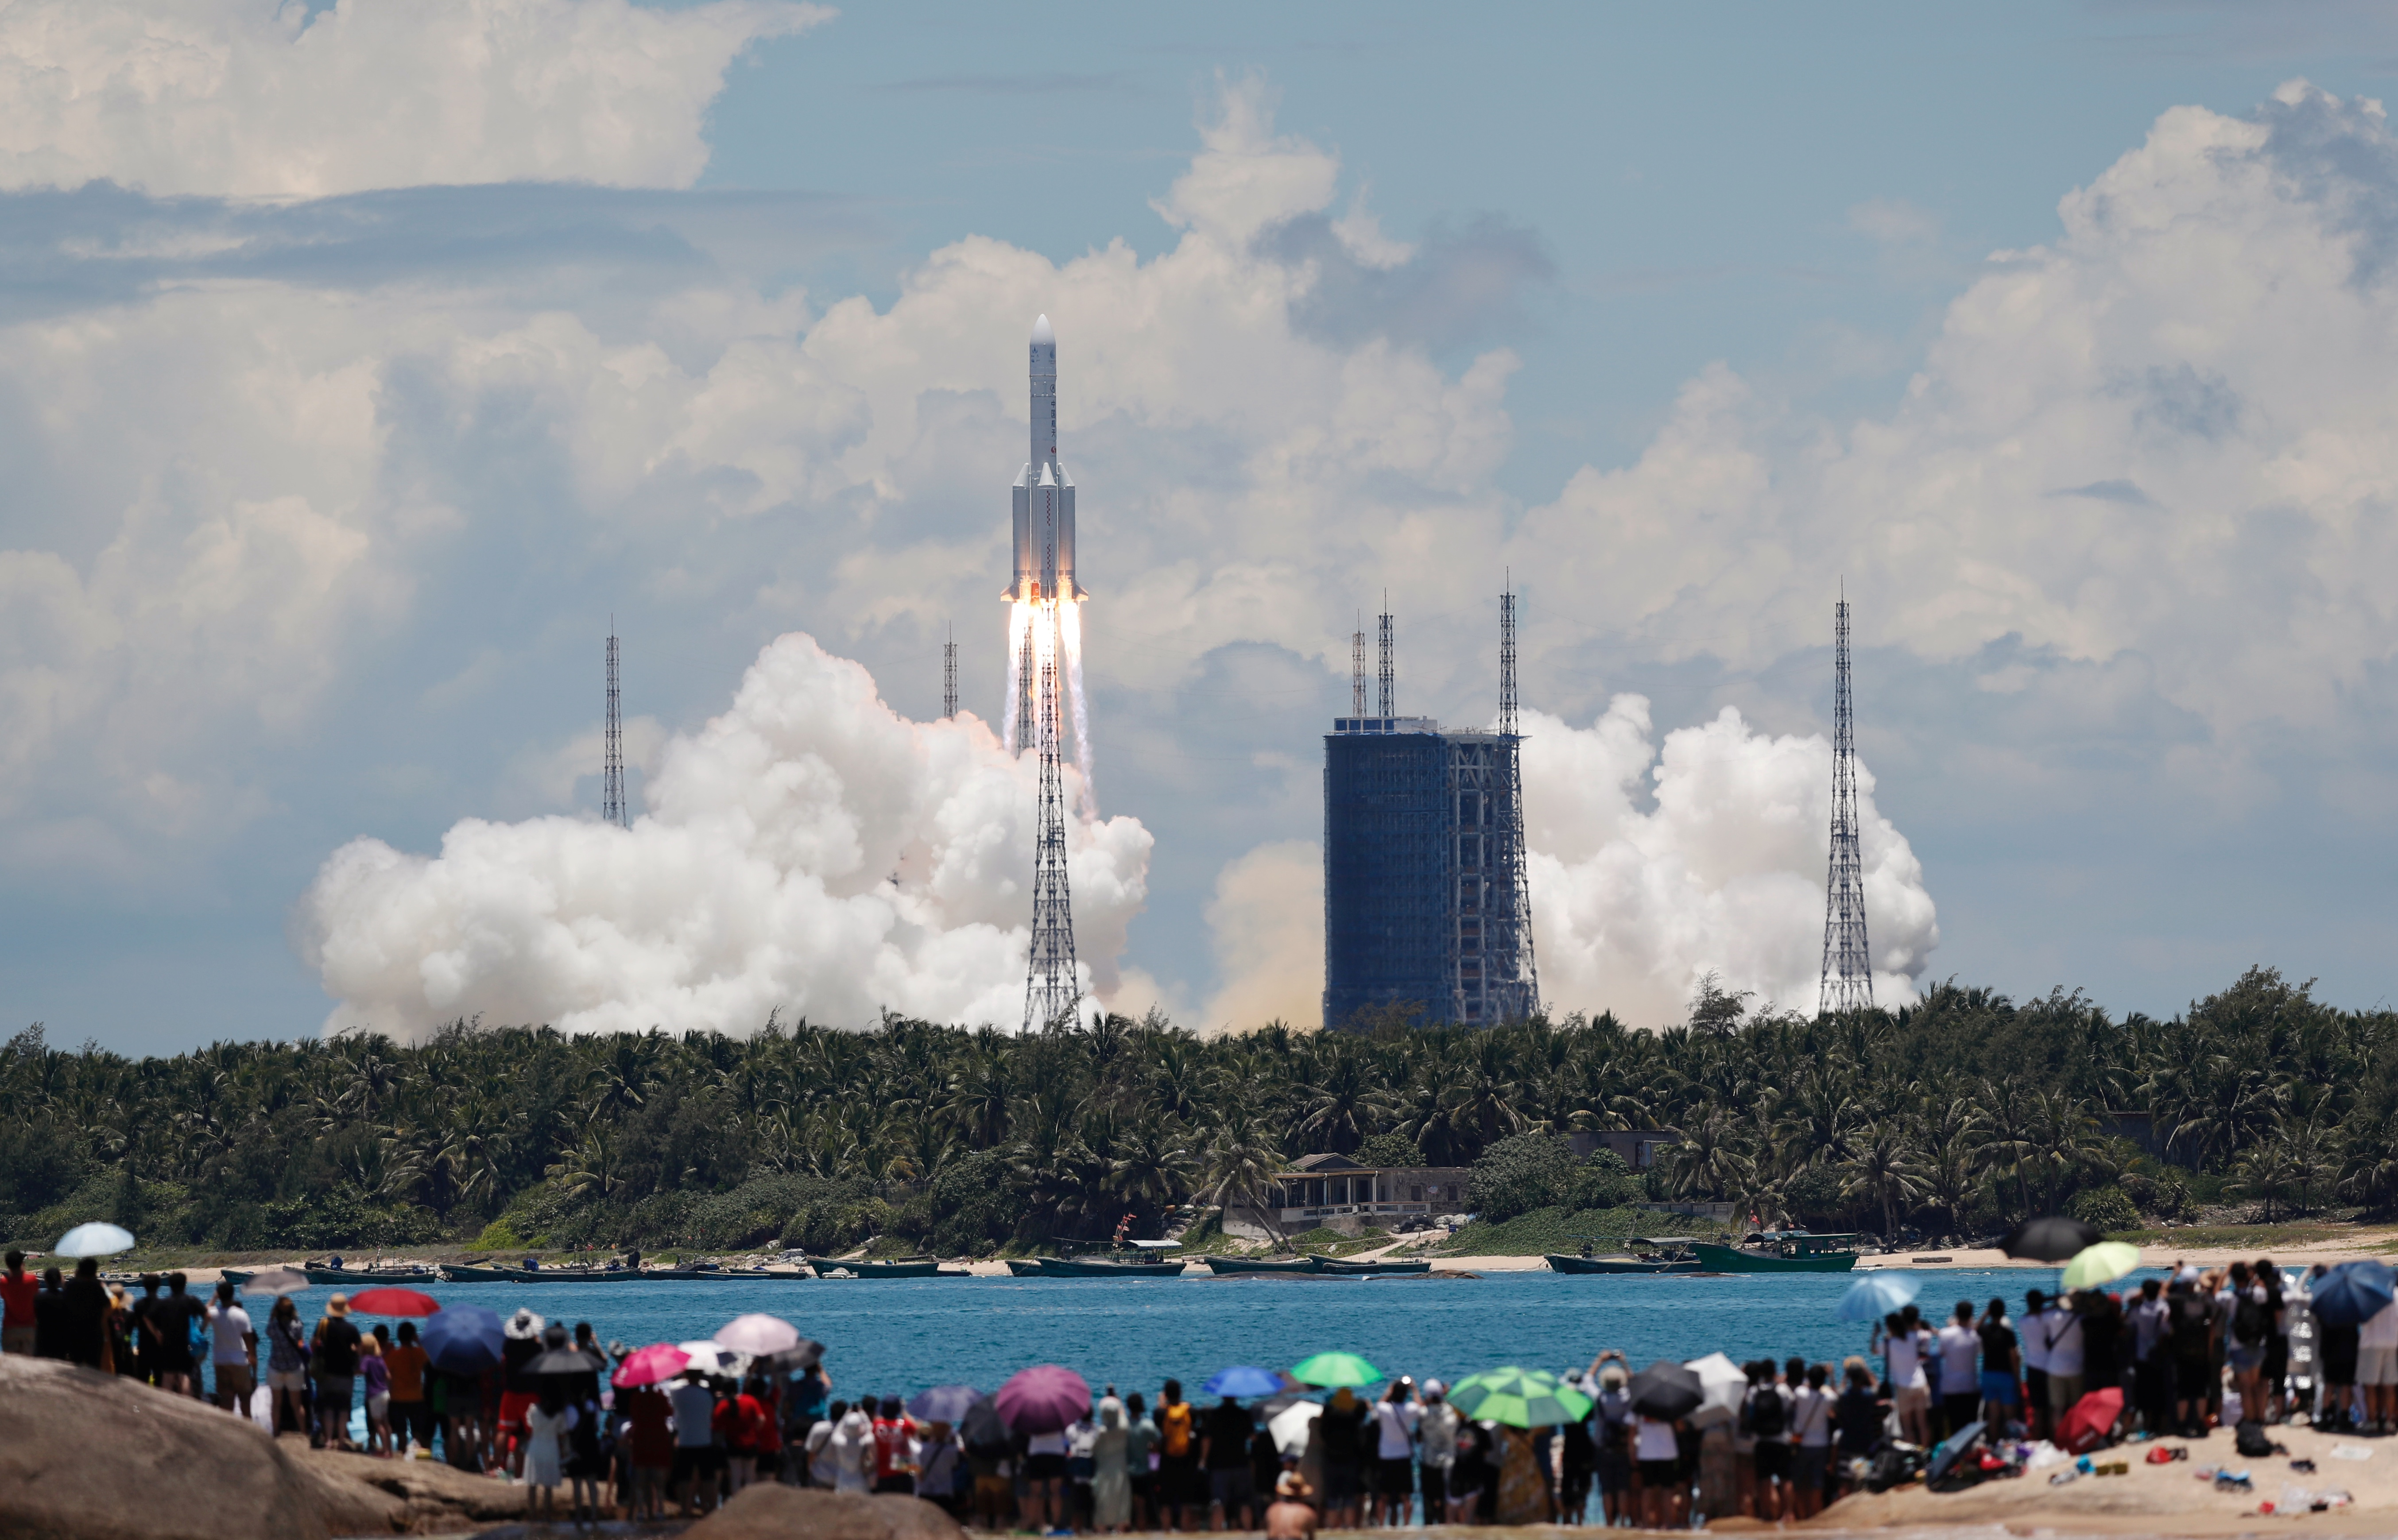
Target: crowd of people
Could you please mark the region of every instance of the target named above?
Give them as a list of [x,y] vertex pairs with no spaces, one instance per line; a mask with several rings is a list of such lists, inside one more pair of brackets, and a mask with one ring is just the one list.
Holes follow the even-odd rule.
[[2372,1435],[2398,1426],[2398,1303],[2351,1327],[2315,1321],[2306,1275],[2261,1262],[2207,1270],[2180,1265],[2129,1289],[1959,1303],[1936,1328],[1913,1304],[1885,1317],[1865,1353],[1839,1363],[1759,1359],[1741,1367],[1745,1383],[1694,1414],[1663,1417],[1637,1397],[1634,1366],[1613,1349],[1561,1378],[1590,1405],[1581,1419],[1525,1429],[1462,1415],[1440,1379],[1400,1376],[1380,1386],[1196,1403],[1170,1378],[1151,1397],[1108,1386],[1066,1427],[1012,1431],[988,1397],[963,1405],[890,1394],[841,1398],[821,1362],[792,1373],[727,1353],[653,1385],[616,1386],[631,1348],[520,1309],[505,1322],[499,1362],[475,1374],[450,1373],[432,1364],[411,1321],[362,1330],[338,1292],[309,1323],[288,1295],[255,1319],[230,1282],[196,1298],[180,1272],[112,1285],[88,1258],[71,1278],[29,1275],[12,1252],[0,1277],[0,1350],[65,1359],[249,1414],[318,1446],[427,1458],[529,1483],[541,1509],[586,1518],[700,1513],[756,1480],[923,1496],[976,1527],[1070,1533],[1376,1525],[1539,1521],[1686,1527],[1698,1516],[1804,1520],[1863,1482],[1891,1449],[1927,1448],[1979,1425],[1992,1439],[2041,1440],[2091,1403],[2117,1407],[2100,1436],[2205,1436],[2209,1427],[2297,1418]]

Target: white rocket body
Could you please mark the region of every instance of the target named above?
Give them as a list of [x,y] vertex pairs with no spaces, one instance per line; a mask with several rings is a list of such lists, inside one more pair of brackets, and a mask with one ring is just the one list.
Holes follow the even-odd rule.
[[1075,489],[1058,460],[1057,422],[1057,353],[1054,333],[1044,314],[1035,322],[1030,344],[1031,455],[1013,489],[1014,565],[1012,583],[1004,597],[1010,602],[1034,602],[1058,599],[1077,600],[1087,596],[1075,581]]

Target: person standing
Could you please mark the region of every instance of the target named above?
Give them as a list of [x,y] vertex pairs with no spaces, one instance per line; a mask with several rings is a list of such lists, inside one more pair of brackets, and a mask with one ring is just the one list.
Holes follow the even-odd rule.
[[427,1397],[426,1372],[429,1358],[421,1344],[415,1323],[403,1320],[398,1327],[396,1343],[383,1353],[390,1382],[390,1418],[397,1452],[405,1455],[412,1442],[430,1451],[433,1436],[433,1418]]
[[1791,1413],[1791,1493],[1796,1520],[1812,1519],[1823,1510],[1827,1481],[1836,1398],[1828,1387],[1829,1371],[1827,1364],[1805,1365],[1796,1358],[1788,1363],[1789,1385],[1793,1387]]
[[1125,1403],[1113,1395],[1111,1391],[1101,1399],[1098,1408],[1098,1433],[1093,1443],[1093,1528],[1102,1533],[1123,1533],[1131,1523],[1131,1494],[1128,1467],[1129,1425]]
[[628,1517],[637,1520],[664,1519],[664,1495],[674,1459],[675,1446],[670,1423],[671,1407],[665,1393],[653,1385],[619,1392],[615,1409],[621,1418],[629,1480],[626,1495]]
[[[669,1482],[678,1495],[683,1518],[714,1508],[717,1479],[721,1455],[715,1443],[714,1416],[717,1399],[701,1367],[687,1368],[668,1396],[675,1442]],[[864,1453],[858,1464],[859,1479],[854,1490],[865,1491],[866,1485],[862,1473],[870,1463],[871,1427],[859,1418],[863,1427]]]
[[[1630,1445],[1633,1419],[1628,1386],[1628,1372],[1621,1353],[1610,1350],[1601,1354],[1594,1369],[1597,1387],[1593,1416],[1596,1480],[1606,1525],[1636,1523],[1638,1517],[1634,1501]],[[1433,1511],[1429,1474],[1426,1480],[1427,1522]],[[1429,1441],[1427,1438],[1426,1470],[1430,1469]]]
[[211,1366],[214,1377],[214,1400],[219,1407],[247,1416],[256,1376],[257,1337],[249,1316],[236,1301],[236,1287],[229,1280],[220,1280],[215,1291],[215,1301],[207,1313],[211,1340]]
[[2165,1292],[2170,1312],[2170,1344],[2173,1356],[2176,1417],[2182,1436],[2203,1439],[2206,1435],[2206,1414],[2212,1396],[2209,1381],[2215,1373],[2212,1359],[2215,1315],[2212,1299],[2200,1289],[2195,1268],[2186,1268],[2177,1273]]
[[2364,1390],[2367,1425],[2364,1431],[2375,1435],[2390,1433],[2398,1423],[2398,1301],[2382,1306],[2360,1326],[2357,1382]]
[[1900,1419],[1903,1438],[1920,1445],[1931,1444],[1929,1423],[1930,1388],[1924,1363],[1929,1334],[1921,1331],[1905,1312],[1895,1312],[1885,1318],[1885,1383],[1893,1397]]
[[154,1317],[160,1303],[157,1292],[164,1281],[158,1274],[147,1273],[138,1279],[142,1294],[124,1306],[132,1329],[133,1346],[130,1355],[121,1351],[114,1355],[116,1372],[153,1385],[157,1384],[160,1349],[158,1339],[159,1326]]
[[71,1362],[103,1372],[110,1370],[108,1326],[112,1306],[108,1292],[99,1277],[98,1259],[88,1256],[79,1260],[73,1277],[61,1291],[61,1317],[62,1355]]
[[316,1410],[319,1438],[311,1446],[356,1450],[347,1434],[359,1361],[361,1336],[350,1319],[347,1294],[337,1292],[327,1302],[326,1312],[313,1335],[311,1359],[317,1393]]
[[2170,1354],[2165,1347],[2168,1337],[2169,1311],[2164,1299],[2162,1280],[2152,1278],[2145,1280],[2127,1313],[2133,1379],[2129,1404],[2136,1408],[2142,1427],[2152,1437],[2162,1436],[2170,1426],[2172,1392]]
[[1941,1417],[1943,1437],[1952,1437],[1980,1417],[1981,1396],[1977,1359],[1981,1344],[1974,1326],[1974,1313],[1971,1301],[1957,1302],[1951,1321],[1941,1329],[1936,1339],[1941,1369]]
[[812,1483],[807,1461],[798,1455],[810,1447],[810,1433],[825,1417],[831,1382],[819,1362],[809,1365],[788,1387],[783,1399],[784,1413],[783,1444],[794,1456],[784,1461],[779,1473],[784,1483],[804,1486]]
[[563,1480],[566,1436],[576,1415],[562,1382],[545,1385],[526,1416],[527,1432],[522,1444],[524,1483],[533,1489],[534,1500],[531,1512],[546,1521],[556,1517],[556,1491]]
[[1194,1409],[1183,1399],[1180,1381],[1172,1378],[1164,1382],[1155,1413],[1159,1459],[1152,1494],[1160,1528],[1192,1529],[1195,1516],[1188,1510],[1196,1504],[1198,1445]]
[[6,1272],[0,1272],[0,1354],[34,1356],[37,1346],[36,1303],[40,1290],[40,1279],[24,1269],[24,1252],[12,1249],[6,1253]]
[[2017,1328],[2026,1390],[2026,1417],[2034,1439],[2046,1438],[2050,1428],[2048,1376],[2052,1320],[2047,1311],[2045,1296],[2040,1290],[2028,1290],[2026,1295],[2026,1313]]
[[1682,1480],[1679,1441],[1681,1424],[1637,1414],[1634,1434],[1634,1453],[1637,1465],[1643,1508],[1641,1527],[1651,1529],[1685,1528],[1688,1485]]
[[303,1402],[309,1357],[295,1302],[287,1296],[276,1298],[270,1310],[267,1325],[268,1359],[266,1378],[273,1400],[272,1429],[280,1434],[286,1412],[293,1427],[303,1434],[309,1430]]
[[34,1351],[37,1357],[61,1359],[68,1359],[65,1300],[60,1269],[53,1266],[45,1270],[34,1305],[35,1335]]
[[1751,1457],[1754,1474],[1754,1518],[1775,1523],[1790,1515],[1785,1500],[1789,1473],[1790,1444],[1787,1435],[1790,1420],[1790,1403],[1786,1388],[1776,1380],[1772,1360],[1760,1360],[1751,1375],[1741,1413],[1742,1425],[1754,1440]]
[[1376,1440],[1372,1522],[1403,1528],[1411,1521],[1414,1494],[1414,1446],[1421,1411],[1413,1399],[1414,1381],[1405,1374],[1394,1381],[1373,1409]]
[[382,1357],[382,1327],[377,1327],[377,1333],[361,1336],[358,1374],[363,1386],[367,1453],[387,1457],[393,1453],[392,1433],[389,1420],[390,1383],[388,1369]]
[[808,1484],[818,1489],[832,1490],[837,1487],[837,1475],[831,1455],[831,1440],[849,1410],[846,1400],[835,1399],[827,1406],[825,1414],[810,1430],[802,1451],[808,1476]]
[[1998,1434],[2016,1422],[2019,1404],[2019,1378],[2022,1358],[2016,1332],[2005,1314],[2003,1298],[1991,1298],[1976,1330],[1982,1368],[1980,1377],[1980,1416],[1990,1432]]
[[169,1393],[203,1399],[194,1345],[206,1317],[205,1306],[188,1293],[188,1278],[183,1272],[176,1271],[167,1276],[168,1296],[156,1304],[154,1312],[160,1350],[155,1384]]
[[1450,1521],[1449,1505],[1451,1480],[1459,1453],[1461,1416],[1447,1399],[1445,1383],[1435,1378],[1424,1382],[1418,1430],[1421,1450],[1423,1523],[1428,1526]]
[[1368,1415],[1368,1407],[1346,1386],[1338,1387],[1316,1420],[1321,1445],[1326,1527],[1330,1528],[1358,1528],[1361,1478],[1365,1454],[1363,1427]]
[[2054,1429],[2084,1394],[2085,1331],[2081,1309],[2081,1295],[2058,1296],[2050,1305],[2048,1384],[2050,1426]]
[[1231,1526],[1246,1532],[1251,1526],[1251,1475],[1249,1467],[1249,1444],[1254,1426],[1253,1416],[1235,1397],[1226,1396],[1207,1414],[1201,1432],[1201,1464],[1209,1485],[1209,1527],[1219,1532]]

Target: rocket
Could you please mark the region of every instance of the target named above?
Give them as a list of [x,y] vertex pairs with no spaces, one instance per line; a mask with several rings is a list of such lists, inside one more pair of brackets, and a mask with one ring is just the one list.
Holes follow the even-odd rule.
[[1002,598],[1017,603],[1087,597],[1075,581],[1075,489],[1058,460],[1057,421],[1057,352],[1054,332],[1044,314],[1035,321],[1030,341],[1030,457],[1013,488],[1014,570],[1011,586]]

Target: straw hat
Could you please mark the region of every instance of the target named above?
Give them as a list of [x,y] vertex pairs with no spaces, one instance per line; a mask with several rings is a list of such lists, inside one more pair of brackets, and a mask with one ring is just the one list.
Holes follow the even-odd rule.
[[336,1292],[329,1300],[326,1306],[327,1314],[331,1317],[344,1317],[349,1313],[350,1307],[348,1297],[345,1293]]

